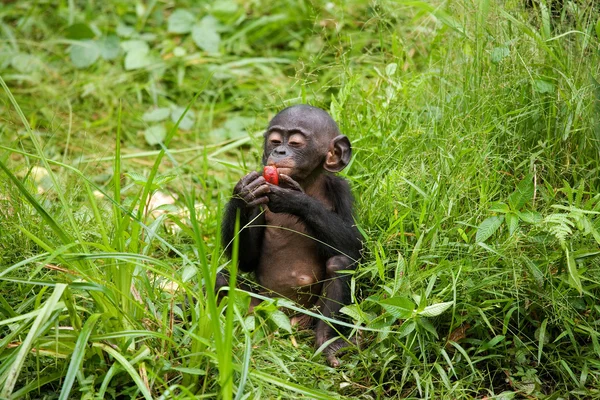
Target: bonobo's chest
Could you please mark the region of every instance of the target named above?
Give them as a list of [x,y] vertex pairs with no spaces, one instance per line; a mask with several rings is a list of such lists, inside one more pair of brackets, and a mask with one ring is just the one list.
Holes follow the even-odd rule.
[[265,213],[266,226],[264,235],[260,262],[256,272],[257,281],[261,286],[282,296],[287,297],[305,306],[309,306],[315,303],[320,292],[325,272],[325,259],[319,254],[317,243],[308,231],[304,223],[297,216],[281,213],[272,213],[267,209]]

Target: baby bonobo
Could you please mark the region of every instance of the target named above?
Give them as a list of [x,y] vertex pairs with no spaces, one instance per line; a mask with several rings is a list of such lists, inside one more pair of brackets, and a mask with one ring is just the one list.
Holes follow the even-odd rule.
[[[347,276],[337,271],[354,269],[362,249],[362,243],[352,215],[352,197],[347,181],[332,174],[341,171],[349,163],[351,156],[351,145],[347,137],[341,134],[337,125],[325,110],[307,105],[296,105],[284,109],[272,119],[264,136],[263,165],[276,167],[278,174],[278,185],[267,182],[261,173],[250,172],[238,182],[226,207],[222,228],[224,246],[228,246],[233,240],[236,211],[240,210],[240,226],[251,224],[239,233],[239,270],[246,272],[254,271],[257,282],[265,294],[286,297],[307,308],[316,307],[323,316],[335,318],[342,307],[350,303],[350,290]],[[339,334],[328,323],[320,320],[307,322],[305,318],[303,325],[314,325],[317,348]],[[340,365],[335,353],[347,343],[340,338],[323,349],[329,363],[333,367]],[[217,290],[228,284],[226,276],[221,273],[217,279]],[[225,250],[231,257],[231,248]],[[252,306],[257,304],[254,298]]]

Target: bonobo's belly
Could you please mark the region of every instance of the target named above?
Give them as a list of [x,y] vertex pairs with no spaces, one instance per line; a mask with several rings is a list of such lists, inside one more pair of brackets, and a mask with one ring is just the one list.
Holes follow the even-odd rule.
[[321,290],[325,261],[319,256],[316,242],[308,236],[305,226],[295,217],[288,214],[277,214],[266,211],[265,218],[268,226],[265,230],[262,248],[261,262],[256,272],[257,282],[267,291],[271,291],[295,301],[302,305],[309,306],[315,303]]

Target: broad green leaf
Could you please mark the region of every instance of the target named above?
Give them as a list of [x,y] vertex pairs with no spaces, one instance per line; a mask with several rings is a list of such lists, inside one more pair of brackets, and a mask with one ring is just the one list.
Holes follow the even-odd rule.
[[508,213],[510,210],[509,206],[505,203],[501,202],[492,202],[490,206],[489,211],[494,212],[504,213]]
[[208,53],[219,53],[220,35],[217,30],[218,24],[213,16],[205,16],[199,23],[195,24],[192,30],[192,38],[197,46]]
[[108,60],[112,60],[116,58],[119,54],[121,49],[120,45],[120,41],[118,37],[114,35],[110,35],[105,37],[100,38],[97,43],[100,50],[100,54],[103,59]]
[[[189,130],[193,127],[195,120],[193,110],[189,109],[182,119],[178,127],[184,130]],[[177,122],[186,109],[185,107],[173,106],[171,112],[171,118],[174,123],[178,123]]]
[[162,125],[155,125],[148,128],[144,131],[144,137],[147,143],[152,146],[161,143],[165,139],[166,135],[166,128]]
[[340,309],[340,313],[344,314],[348,316],[353,320],[363,322],[362,313],[358,305],[353,304],[351,305],[345,306]]
[[533,199],[534,191],[533,174],[527,174],[524,179],[519,182],[516,189],[509,197],[509,203],[512,210],[517,211],[524,207],[523,206]]
[[498,63],[502,60],[510,55],[510,51],[508,47],[504,46],[500,46],[502,47],[497,47],[492,50],[491,55],[491,60],[492,62],[497,64]]
[[73,40],[82,40],[91,39],[95,37],[95,35],[91,28],[86,24],[82,23],[78,23],[69,26],[65,32],[65,38]]
[[600,18],[599,18],[596,24],[595,28],[598,39],[600,39]]
[[505,215],[507,227],[509,232],[509,236],[512,236],[517,229],[518,227],[519,222],[519,218],[517,214],[510,212]]
[[441,314],[451,307],[454,303],[455,302],[451,301],[449,302],[442,302],[427,306],[424,310],[418,313],[420,315],[426,317],[433,317],[437,316]]
[[169,16],[168,21],[168,32],[172,33],[181,34],[189,33],[192,29],[193,26],[196,21],[196,17],[190,12],[184,9],[177,9]]
[[150,65],[154,62],[148,51],[143,49],[136,49],[128,52],[125,58],[124,66],[126,70],[132,70],[141,69]]
[[127,25],[122,24],[118,24],[117,27],[116,32],[119,37],[125,38],[129,38],[133,36],[136,32],[134,28]]
[[477,229],[476,238],[476,243],[484,242],[496,232],[501,225],[504,220],[504,215],[500,216],[493,216],[486,219],[481,223]]
[[133,51],[142,51],[149,52],[150,48],[147,42],[143,40],[128,40],[120,43],[121,48],[127,53]]
[[279,310],[275,310],[269,313],[269,319],[275,323],[277,327],[284,330],[289,333],[291,333],[291,324],[289,319],[286,315],[286,314]]
[[70,49],[70,57],[75,67],[81,69],[86,68],[90,66],[95,63],[100,56],[100,50],[96,42],[90,40],[86,40],[73,44]]
[[397,63],[391,63],[386,66],[385,71],[387,76],[393,76],[395,73],[397,69]]
[[527,211],[519,212],[517,211],[516,213],[521,220],[527,223],[531,224],[535,224],[540,223],[543,219],[542,215],[538,212],[532,211]]
[[405,321],[404,322],[399,329],[398,329],[396,338],[399,339],[408,335],[414,331],[417,325],[414,319],[410,319]]
[[139,173],[131,171],[126,173],[125,172],[125,176],[129,177],[134,183],[138,185],[143,186],[145,185],[147,181],[147,177]]
[[385,310],[397,319],[405,319],[410,317],[415,309],[415,305],[413,301],[407,298],[403,297],[392,297],[392,298],[380,300],[379,303]]
[[149,111],[143,114],[142,119],[147,122],[158,122],[162,121],[166,119],[170,116],[171,112],[171,109],[167,107],[162,107],[164,108],[156,108]]
[[18,53],[12,57],[11,62],[12,67],[20,73],[25,74],[33,72],[39,69],[40,64],[40,60],[35,56],[25,53]]
[[536,79],[533,86],[535,91],[539,92],[540,93],[553,93],[555,88],[554,84],[548,81],[541,79]]
[[210,9],[211,14],[218,16],[228,17],[236,14],[240,6],[233,0],[221,0],[213,3]]

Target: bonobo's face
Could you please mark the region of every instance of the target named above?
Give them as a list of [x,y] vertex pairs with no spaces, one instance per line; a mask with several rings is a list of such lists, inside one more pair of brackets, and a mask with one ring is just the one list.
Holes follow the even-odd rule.
[[326,112],[318,108],[304,105],[297,105],[285,109],[274,117],[265,133],[263,161],[264,165],[275,165],[280,173],[286,174],[298,181],[302,181],[315,172],[320,173],[329,149],[330,141],[340,133],[336,124]]

